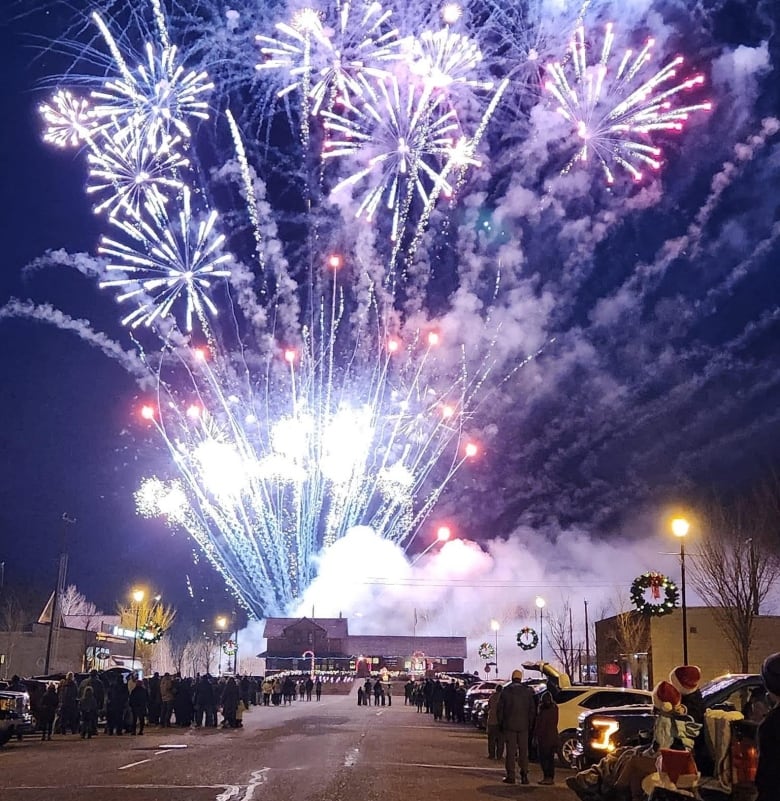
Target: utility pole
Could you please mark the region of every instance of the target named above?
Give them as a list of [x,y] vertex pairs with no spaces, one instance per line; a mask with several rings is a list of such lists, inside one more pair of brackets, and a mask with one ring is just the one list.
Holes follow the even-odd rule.
[[569,605],[569,634],[570,656],[570,679],[573,678],[575,663],[574,645],[573,636],[573,616],[571,603]]
[[590,673],[590,644],[589,629],[588,606],[588,601],[584,599],[585,629],[585,635],[586,657],[585,663],[586,667],[586,683],[589,683]]
[[51,615],[44,666],[44,676],[49,674],[55,630],[59,633],[60,621],[60,599],[65,588],[68,558],[66,548],[67,526],[76,523],[76,519],[71,517],[66,513],[62,514],[62,529],[57,582],[52,600]]

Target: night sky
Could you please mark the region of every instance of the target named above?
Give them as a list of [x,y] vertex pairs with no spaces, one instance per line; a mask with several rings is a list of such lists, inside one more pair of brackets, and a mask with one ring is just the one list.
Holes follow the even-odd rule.
[[[692,55],[695,66],[708,72],[715,111],[683,134],[656,184],[607,193],[597,169],[574,171],[561,195],[566,211],[553,221],[538,203],[545,180],[563,180],[509,157],[494,160],[495,173],[513,174],[483,217],[505,233],[505,256],[514,248],[516,275],[514,308],[506,327],[522,355],[555,336],[540,358],[501,389],[481,424],[485,456],[443,505],[476,540],[509,535],[521,522],[551,540],[574,528],[598,539],[652,533],[663,507],[712,491],[735,492],[757,480],[780,459],[780,243],[780,134],[760,122],[780,113],[780,51],[770,1],[763,3],[714,2],[687,18],[682,11],[692,3],[654,4],[665,23],[702,49]],[[138,389],[119,367],[68,334],[40,323],[0,319],[0,344],[4,368],[0,406],[0,559],[5,561],[7,582],[46,590],[54,581],[63,512],[78,520],[67,528],[70,581],[102,608],[110,611],[136,581],[152,585],[194,620],[231,607],[219,578],[203,563],[194,568],[189,538],[136,515],[132,495],[146,469],[137,423]],[[63,56],[42,52],[37,37],[54,37],[68,14],[60,7],[50,14],[9,14],[0,30],[2,140],[0,304],[12,297],[45,301],[113,336],[121,337],[115,306],[94,283],[65,269],[24,270],[49,249],[94,253],[102,229],[84,193],[85,159],[44,145],[36,106],[47,95],[41,84],[67,68]],[[188,599],[184,574],[192,575],[201,605]],[[510,192],[513,182],[537,193],[530,201]],[[547,123],[541,114],[533,122],[538,135]],[[712,211],[701,212],[715,194]],[[721,192],[714,176],[725,176]]]

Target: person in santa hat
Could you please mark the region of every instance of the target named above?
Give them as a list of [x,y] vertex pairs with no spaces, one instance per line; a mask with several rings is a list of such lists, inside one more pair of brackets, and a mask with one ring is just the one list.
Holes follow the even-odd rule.
[[669,681],[680,693],[682,697],[681,703],[685,708],[686,714],[699,724],[704,724],[704,703],[699,687],[701,679],[701,671],[699,667],[692,665],[682,665],[674,668],[669,675]]

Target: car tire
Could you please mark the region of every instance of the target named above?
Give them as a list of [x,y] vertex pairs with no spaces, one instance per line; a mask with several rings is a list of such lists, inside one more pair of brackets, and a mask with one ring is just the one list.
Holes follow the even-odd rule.
[[559,745],[558,756],[561,763],[564,767],[574,770],[578,770],[578,758],[575,754],[575,749],[579,746],[579,742],[576,731],[572,730],[563,731],[559,736]]

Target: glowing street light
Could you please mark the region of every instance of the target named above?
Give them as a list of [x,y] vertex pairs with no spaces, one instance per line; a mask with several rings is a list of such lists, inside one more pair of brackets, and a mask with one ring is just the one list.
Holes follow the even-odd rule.
[[683,645],[683,664],[688,665],[688,638],[687,615],[686,592],[685,553],[684,542],[690,528],[689,522],[684,517],[678,517],[671,520],[671,528],[673,535],[677,537],[680,541],[680,548],[682,609]]
[[500,623],[496,619],[492,619],[490,623],[491,628],[495,634],[495,657],[494,655],[495,665],[496,677],[497,679],[499,674],[498,659],[498,633],[500,629]]
[[546,604],[545,599],[538,595],[535,600],[535,604],[539,611],[540,619],[540,635],[539,639],[540,645],[540,660],[544,665],[543,650],[543,611]]
[[132,662],[132,668],[135,672],[135,666],[136,648],[138,636],[138,630],[140,607],[145,595],[144,590],[140,589],[137,589],[132,592],[132,598],[136,605],[135,614],[135,619],[133,639]]

